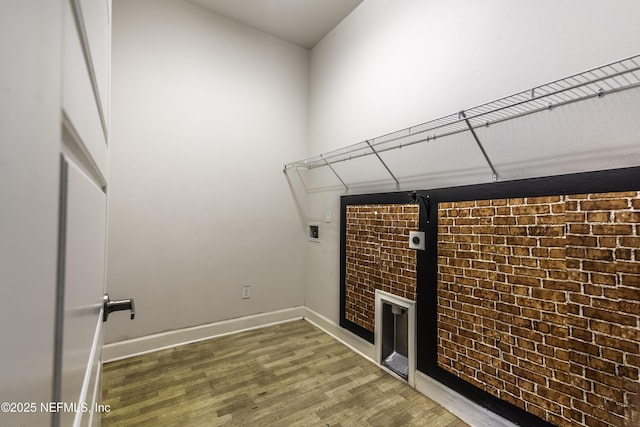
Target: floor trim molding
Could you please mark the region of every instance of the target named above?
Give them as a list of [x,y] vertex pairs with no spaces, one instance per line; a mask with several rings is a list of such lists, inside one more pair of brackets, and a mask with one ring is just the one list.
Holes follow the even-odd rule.
[[514,423],[479,405],[421,372],[416,370],[415,377],[415,389],[431,399],[468,424],[473,427],[518,427]]
[[354,351],[375,364],[374,356],[375,350],[374,345],[350,332],[329,319],[307,307],[303,307],[304,311],[304,318],[311,323]]

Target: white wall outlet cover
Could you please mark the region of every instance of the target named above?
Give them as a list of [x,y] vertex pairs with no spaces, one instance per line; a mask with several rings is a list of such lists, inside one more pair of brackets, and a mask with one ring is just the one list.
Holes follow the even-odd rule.
[[332,219],[332,211],[330,210],[326,210],[324,213],[326,223],[330,223]]
[[426,246],[425,232],[421,231],[410,231],[409,236],[409,248],[419,250],[425,250]]
[[242,289],[242,299],[250,299],[251,297],[251,286],[243,286]]

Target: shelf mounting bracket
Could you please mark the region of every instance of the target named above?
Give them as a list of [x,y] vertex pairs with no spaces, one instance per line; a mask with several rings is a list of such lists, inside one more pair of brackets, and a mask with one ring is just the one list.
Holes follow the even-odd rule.
[[484,148],[475,131],[470,122],[466,116],[464,110],[459,112],[459,117],[464,120],[475,141],[480,149],[492,172],[492,181],[498,181],[498,174],[496,170]]
[[398,180],[389,168],[375,149],[369,140],[365,141],[371,149],[372,151],[387,171],[391,176],[395,182],[396,184],[396,190],[400,190],[400,185]]
[[348,192],[349,190],[348,186],[345,183],[339,175],[331,165],[326,159],[322,153],[320,156],[326,165],[327,166],[328,166],[333,173],[335,175],[345,188],[345,191]]

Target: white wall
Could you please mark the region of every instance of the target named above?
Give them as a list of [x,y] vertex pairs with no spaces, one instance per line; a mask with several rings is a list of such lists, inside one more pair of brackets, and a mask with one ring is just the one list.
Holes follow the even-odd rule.
[[[245,27],[180,0],[118,0],[113,7],[111,175],[109,217],[107,286],[112,298],[135,298],[137,314],[134,322],[125,314],[112,314],[107,325],[106,343],[159,332],[289,307],[303,305],[304,238],[296,205],[281,167],[288,159],[306,156],[308,93],[308,51]],[[241,286],[252,285],[251,300],[241,300]]]
[[[47,402],[51,400],[54,380],[54,359],[58,246],[58,236],[61,116],[62,22],[63,2],[46,0],[27,2],[17,0],[0,2],[0,54],[2,61],[0,68],[0,211],[0,333],[2,339],[2,362],[0,366],[0,402]],[[41,411],[29,413],[3,411],[0,417],[2,425],[20,425],[43,426],[51,424],[52,415]]]
[[[309,153],[313,155],[427,121],[635,54],[640,53],[640,2],[633,0],[600,1],[596,0],[529,1],[521,0],[456,1],[438,0],[366,0],[311,52]],[[503,180],[629,166],[640,165],[640,95],[636,89],[479,130],[479,135]],[[345,190],[326,168],[306,176],[309,189],[307,215],[313,219],[321,219],[325,210],[333,210],[336,220],[320,228],[325,237],[321,244],[307,244],[306,306],[337,322],[339,317],[339,197]],[[386,154],[385,159],[403,183],[402,189],[424,189],[490,181],[490,171],[470,135],[465,134]],[[356,160],[335,166],[349,183],[368,180],[374,184],[354,188],[351,192],[394,191],[393,181],[371,155],[365,160]]]
[[[512,1],[366,0],[311,52],[310,67],[306,51],[180,1],[120,0],[114,4],[111,176],[109,222],[108,287],[113,297],[136,297],[138,318],[132,323],[123,315],[113,317],[107,327],[107,342],[302,304],[337,322],[339,315],[339,197],[344,190],[326,168],[306,176],[307,192],[293,173],[288,180],[280,171],[283,163],[367,139],[448,114],[640,52],[640,4],[633,0]],[[494,126],[478,131],[503,180],[640,164],[638,133],[640,96],[634,90]],[[489,181],[489,169],[468,134],[384,155],[385,159],[401,179],[403,191]],[[373,157],[335,166],[349,182],[369,181],[351,192],[394,191],[393,183]],[[321,243],[307,243],[301,223],[307,220],[321,221]],[[240,286],[253,285],[251,300],[240,300]],[[332,210],[333,222],[324,224],[324,211]],[[252,246],[239,243],[259,235]]]

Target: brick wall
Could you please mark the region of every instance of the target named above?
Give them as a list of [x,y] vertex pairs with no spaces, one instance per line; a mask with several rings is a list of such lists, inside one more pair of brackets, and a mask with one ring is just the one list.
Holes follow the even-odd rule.
[[618,193],[441,203],[438,209],[438,365],[474,385],[556,425],[615,426],[638,426],[638,370],[640,366],[640,192]]
[[409,231],[418,230],[419,208],[417,204],[395,205],[348,205],[346,211],[346,248],[345,303],[345,318],[370,331],[374,331],[375,290],[380,289],[412,300],[416,299],[416,252],[408,247]]

